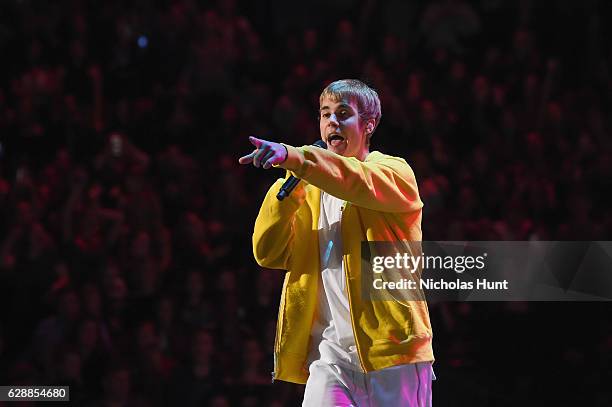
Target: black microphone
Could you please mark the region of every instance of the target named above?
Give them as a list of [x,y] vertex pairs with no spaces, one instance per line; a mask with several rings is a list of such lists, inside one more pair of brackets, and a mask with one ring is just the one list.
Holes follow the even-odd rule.
[[[291,175],[284,183],[281,187],[276,197],[280,201],[287,197],[297,185],[300,181],[300,179]],[[312,145],[320,148],[327,149],[327,146],[325,142],[321,140],[316,140]]]

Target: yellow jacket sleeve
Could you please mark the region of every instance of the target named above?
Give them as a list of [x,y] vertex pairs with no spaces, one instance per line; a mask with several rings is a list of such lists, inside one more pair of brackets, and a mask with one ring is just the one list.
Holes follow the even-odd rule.
[[345,200],[357,206],[384,212],[412,212],[421,209],[423,205],[418,193],[418,188],[414,174],[412,170],[405,160],[372,151],[364,163],[358,159],[344,157],[330,151],[313,146],[296,147],[285,145],[288,152],[287,159],[279,166],[295,173],[296,176],[340,199]]
[[253,250],[255,259],[260,266],[275,269],[288,270],[289,258],[294,237],[294,223],[297,210],[305,200],[305,189],[301,182],[288,197],[281,201],[276,198],[277,193],[285,180],[279,178],[270,188],[265,197],[255,222],[253,237]]

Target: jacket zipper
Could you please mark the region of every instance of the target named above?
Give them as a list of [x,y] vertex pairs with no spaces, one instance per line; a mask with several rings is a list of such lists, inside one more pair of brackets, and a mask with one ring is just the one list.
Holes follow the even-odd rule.
[[[366,372],[365,366],[364,366],[359,345],[357,338],[354,318],[353,317],[351,297],[350,291],[349,286],[350,288],[349,271],[347,256],[343,254],[343,259],[345,270],[346,289],[349,305],[349,311],[352,329],[352,333],[354,338],[355,345],[357,350],[357,354],[362,372]],[[346,207],[348,206],[348,202],[346,200],[341,208],[342,215],[341,213],[340,232],[342,237],[342,228],[344,215],[346,211]],[[343,247],[345,243],[343,238]]]
[[271,383],[273,384],[275,381],[275,376],[277,369],[277,353],[278,355],[277,347],[278,335],[279,337],[278,321],[277,323],[277,327],[275,335],[274,345],[273,354],[273,370],[271,373]]

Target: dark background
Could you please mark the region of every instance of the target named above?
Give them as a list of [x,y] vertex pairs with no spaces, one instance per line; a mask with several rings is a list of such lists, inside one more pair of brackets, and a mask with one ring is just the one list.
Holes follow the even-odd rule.
[[[332,80],[355,77],[370,83],[381,95],[383,118],[373,140],[373,149],[406,158],[416,173],[424,205],[424,240],[610,240],[612,169],[611,2],[514,0],[442,1],[357,0],[292,2],[268,1],[5,1],[0,9],[0,384],[69,384],[74,405],[199,406],[299,406],[304,386],[270,382],[275,323],[283,271],[261,270],[251,258],[251,231],[258,207],[269,184],[283,173],[238,166],[237,158],[251,150],[248,134],[298,145],[310,143],[318,137],[317,113],[319,92]],[[434,403],[439,406],[611,406],[612,319],[608,303],[444,303],[431,306],[438,381],[434,382]]]

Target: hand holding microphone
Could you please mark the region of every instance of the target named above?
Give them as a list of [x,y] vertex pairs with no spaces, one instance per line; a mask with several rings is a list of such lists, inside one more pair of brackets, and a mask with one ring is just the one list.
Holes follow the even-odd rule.
[[[262,167],[267,170],[274,165],[282,164],[287,158],[288,153],[286,147],[281,144],[256,138],[250,135],[249,140],[256,148],[253,152],[238,159],[240,164],[248,164],[252,163],[255,167]],[[296,187],[300,180],[294,176],[290,176],[285,182],[277,195],[277,199],[281,201],[290,194],[292,190]],[[312,145],[326,149],[326,144],[322,140],[318,140]]]

